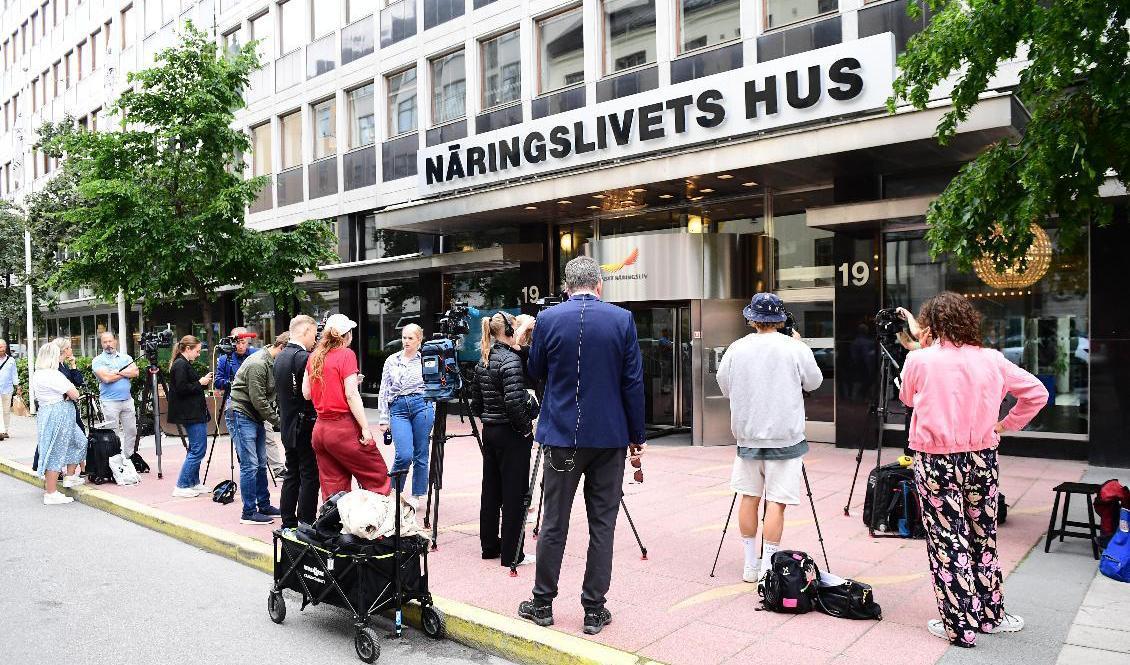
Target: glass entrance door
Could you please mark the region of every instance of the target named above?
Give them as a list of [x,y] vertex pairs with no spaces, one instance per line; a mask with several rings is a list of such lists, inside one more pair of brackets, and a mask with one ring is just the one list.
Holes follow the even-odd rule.
[[645,406],[645,421],[649,437],[689,431],[692,421],[691,327],[689,305],[680,303],[670,304],[641,303],[630,307],[635,321],[643,365]]

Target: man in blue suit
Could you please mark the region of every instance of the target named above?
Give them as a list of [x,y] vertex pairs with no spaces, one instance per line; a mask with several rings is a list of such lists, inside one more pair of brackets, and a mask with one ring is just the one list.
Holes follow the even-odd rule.
[[558,583],[574,495],[582,479],[589,529],[589,544],[581,599],[585,612],[583,632],[594,635],[612,620],[604,599],[611,581],[614,530],[623,493],[622,484],[628,447],[633,455],[640,455],[645,441],[642,362],[633,318],[628,311],[601,301],[602,277],[599,263],[585,255],[569,261],[564,271],[569,300],[539,313],[528,360],[528,374],[546,385],[535,439],[545,447],[543,518],[538,544],[533,598],[519,604],[518,615],[543,626],[553,625],[552,602],[558,592]]

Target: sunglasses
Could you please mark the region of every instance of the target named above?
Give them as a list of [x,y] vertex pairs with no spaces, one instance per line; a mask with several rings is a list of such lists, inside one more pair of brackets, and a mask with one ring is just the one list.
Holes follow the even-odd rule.
[[638,456],[632,456],[630,459],[630,463],[633,468],[636,469],[633,475],[633,478],[636,483],[644,483],[644,477],[642,469],[642,459]]

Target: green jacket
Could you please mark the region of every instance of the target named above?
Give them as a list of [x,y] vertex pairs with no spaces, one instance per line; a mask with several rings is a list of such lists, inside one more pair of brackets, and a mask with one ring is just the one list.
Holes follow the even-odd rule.
[[276,431],[280,429],[279,417],[275,401],[274,359],[268,349],[250,356],[241,365],[231,385],[229,398],[233,408],[256,422],[270,422]]

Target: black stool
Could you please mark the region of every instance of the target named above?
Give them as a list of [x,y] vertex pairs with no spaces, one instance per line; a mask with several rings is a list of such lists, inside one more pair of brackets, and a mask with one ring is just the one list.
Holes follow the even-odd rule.
[[[1058,536],[1060,543],[1067,537],[1088,539],[1091,545],[1094,559],[1100,559],[1097,541],[1098,534],[1093,507],[1093,497],[1100,491],[1100,485],[1091,483],[1069,482],[1064,482],[1053,488],[1056,494],[1050,519],[1045,546],[1045,553],[1049,552],[1053,538]],[[1068,520],[1071,498],[1072,494],[1084,495],[1086,501],[1088,517],[1088,523],[1072,521]],[[1064,496],[1063,512],[1058,530],[1056,524],[1061,496]],[[1088,532],[1069,530],[1068,527],[1076,527],[1089,528]]]

